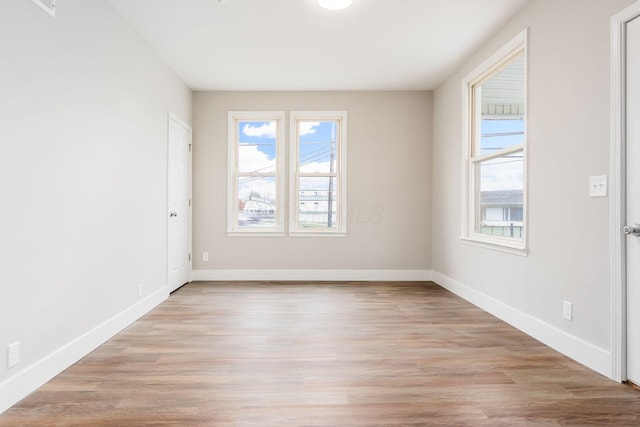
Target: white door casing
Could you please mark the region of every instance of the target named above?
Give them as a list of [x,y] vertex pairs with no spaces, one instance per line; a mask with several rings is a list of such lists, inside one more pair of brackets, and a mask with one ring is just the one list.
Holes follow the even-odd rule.
[[[627,196],[627,224],[632,225],[640,222],[640,16],[627,24],[626,61],[626,166],[627,184],[626,188]],[[626,243],[627,302],[626,306],[627,320],[627,379],[636,384],[640,384],[640,237],[632,234],[627,236]]]
[[168,280],[169,293],[190,281],[191,268],[191,145],[192,131],[190,127],[173,114],[169,112],[168,127],[168,207],[167,211],[168,229]]
[[[637,370],[639,361],[637,351],[640,328],[639,317],[627,310],[640,291],[640,259],[637,252],[640,238],[632,235],[625,236],[622,228],[640,221],[640,195],[632,189],[640,186],[640,174],[633,169],[639,169],[640,155],[640,141],[638,141],[638,131],[627,127],[631,114],[638,118],[638,70],[637,57],[640,47],[637,37],[640,12],[640,1],[637,1],[611,18],[611,91],[610,216],[611,282],[611,366],[609,377],[620,382],[629,379],[629,371]],[[628,92],[628,85],[635,95]],[[633,53],[627,58],[629,52]]]

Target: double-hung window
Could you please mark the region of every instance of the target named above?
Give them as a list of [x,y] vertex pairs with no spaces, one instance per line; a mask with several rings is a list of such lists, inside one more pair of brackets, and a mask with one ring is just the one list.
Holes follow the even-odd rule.
[[283,200],[285,195],[284,158],[284,135],[285,117],[284,112],[240,112],[230,111],[228,115],[228,176],[229,186],[227,207],[228,211],[227,230],[229,234],[246,235],[264,235],[282,234],[284,230],[284,217]]
[[302,112],[298,111],[290,114],[290,164],[289,231],[291,235],[311,235],[344,236],[346,232],[346,129],[347,115],[345,111]]
[[463,239],[518,251],[526,250],[527,223],[526,194],[526,92],[527,86],[526,73],[527,65],[526,30],[480,66],[463,81],[465,132],[463,143],[464,166]]
[[[291,112],[289,120],[289,142],[285,141],[285,113],[281,111],[229,111],[228,116],[228,193],[227,234],[234,236],[265,236],[284,235],[286,223],[291,236],[346,236],[346,127],[347,113],[343,111],[303,111]],[[289,193],[284,192],[289,181]],[[290,159],[285,163],[285,154]]]

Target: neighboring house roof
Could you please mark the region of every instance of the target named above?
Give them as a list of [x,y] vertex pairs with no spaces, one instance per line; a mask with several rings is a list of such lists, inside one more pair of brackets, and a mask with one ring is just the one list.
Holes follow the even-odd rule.
[[500,190],[498,191],[487,191],[481,192],[480,199],[480,205],[508,205],[512,206],[514,205],[521,206],[523,203],[523,190]]

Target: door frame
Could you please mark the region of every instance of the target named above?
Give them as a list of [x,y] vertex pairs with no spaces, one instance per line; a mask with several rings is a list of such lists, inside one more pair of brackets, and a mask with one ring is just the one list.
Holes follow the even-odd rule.
[[189,139],[188,166],[187,177],[189,204],[189,212],[187,217],[188,227],[188,242],[187,247],[189,252],[188,275],[188,280],[191,281],[192,277],[193,264],[192,235],[192,201],[193,197],[192,192],[192,163],[193,131],[191,126],[171,111],[168,111],[167,120],[167,142],[166,153],[167,157],[166,168],[166,174],[167,178],[166,185],[166,200],[165,211],[166,225],[165,229],[167,233],[166,238],[167,243],[166,260],[166,282],[169,287],[169,274],[170,264],[169,260],[170,248],[169,217],[168,212],[170,211],[169,188],[169,178],[170,180],[169,169],[170,155],[171,121],[175,122],[187,130],[189,134]]
[[611,266],[611,370],[610,377],[619,382],[627,381],[627,365],[626,348],[627,336],[626,303],[626,236],[623,237],[622,229],[626,223],[626,68],[626,29],[627,23],[640,16],[640,1],[637,1],[611,18],[611,107],[610,184],[610,244],[611,252],[610,256]]

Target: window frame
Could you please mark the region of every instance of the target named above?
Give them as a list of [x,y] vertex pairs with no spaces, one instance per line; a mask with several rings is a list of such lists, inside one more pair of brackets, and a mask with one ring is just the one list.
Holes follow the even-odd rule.
[[[286,173],[285,169],[286,161],[286,116],[284,111],[228,111],[228,127],[227,132],[228,136],[227,189],[227,236],[284,236],[286,209],[284,209],[286,197]],[[244,121],[273,121],[277,122],[276,141],[276,160],[274,173],[239,172],[239,128],[238,123]],[[275,222],[273,227],[238,227],[238,180],[240,176],[272,176],[276,179],[275,212]]]
[[56,0],[48,0],[50,1],[46,2],[43,0],[33,0],[33,2],[46,12],[52,17],[55,18],[56,16]]
[[[528,199],[527,195],[528,179],[527,131],[528,123],[527,109],[528,89],[528,79],[527,72],[528,66],[527,29],[525,29],[466,76],[462,82],[463,131],[462,144],[462,203],[461,240],[475,245],[526,256],[528,252]],[[474,154],[475,146],[480,137],[479,117],[480,99],[474,95],[476,85],[483,83],[521,57],[524,59],[524,110],[522,115],[524,119],[524,143],[512,145],[488,154]],[[479,165],[490,160],[514,154],[522,151],[523,161],[523,172],[522,219],[523,229],[521,238],[517,238],[494,236],[475,231],[475,226],[481,211],[479,207],[479,193],[476,189],[479,182]]]
[[[347,111],[291,111],[289,118],[290,135],[289,142],[289,218],[289,235],[293,237],[310,236],[343,237],[347,236]],[[328,173],[304,173],[299,171],[299,154],[298,121],[334,121],[338,122],[336,144],[336,170]],[[337,196],[336,218],[337,226],[333,229],[309,229],[298,226],[298,210],[300,202],[299,177],[325,177],[335,175]]]

